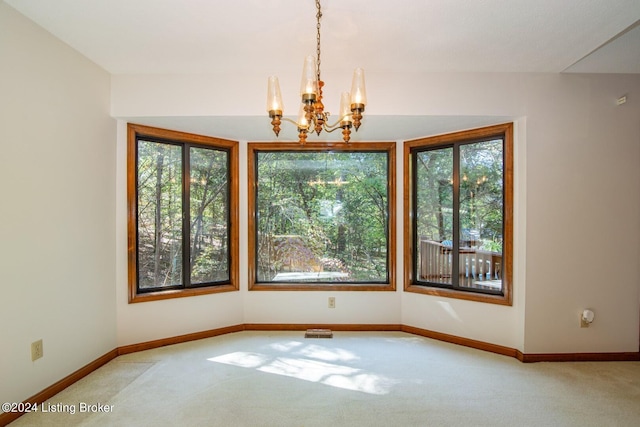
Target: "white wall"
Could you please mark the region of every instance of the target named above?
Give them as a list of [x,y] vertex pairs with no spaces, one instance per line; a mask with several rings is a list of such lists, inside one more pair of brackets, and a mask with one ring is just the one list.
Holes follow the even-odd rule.
[[[0,341],[0,402],[21,402],[116,347],[115,272],[115,122],[109,115],[110,97],[110,78],[108,74],[0,1],[0,322],[2,334]],[[44,358],[31,362],[30,344],[43,338]]]
[[[527,279],[525,349],[527,353],[566,352],[638,352],[638,313],[640,238],[640,76],[558,76],[529,94],[529,107],[527,158],[528,165],[527,190]],[[589,329],[579,329],[579,313],[585,308],[593,308],[597,318]],[[616,99],[627,93],[629,101],[621,106],[616,106]]]
[[[640,75],[574,75],[503,73],[453,74],[368,74],[368,116],[373,121],[378,116],[423,116],[428,123],[436,116],[459,116],[461,130],[476,117],[503,122],[506,116],[516,122],[514,305],[507,307],[400,292],[402,282],[397,293],[338,293],[336,311],[326,309],[326,292],[246,292],[246,278],[242,282],[244,322],[285,323],[327,322],[344,323],[399,323],[516,348],[527,353],[560,352],[615,352],[638,351],[640,278],[638,263],[640,256]],[[112,80],[112,113],[119,117],[150,118],[157,125],[170,116],[243,115],[249,121],[263,114],[264,76],[236,76],[114,76]],[[596,322],[588,329],[578,328],[578,313],[587,306],[596,312]],[[616,107],[615,99],[627,93],[628,103]],[[241,250],[246,252],[246,221],[241,236]],[[400,239],[398,246],[400,258],[404,244]],[[285,104],[295,105],[295,100],[285,98]],[[245,161],[241,157],[241,178],[246,176],[242,168]],[[244,201],[246,184],[240,186]],[[325,81],[333,81],[334,75],[326,75]],[[400,155],[397,171],[403,171]],[[397,224],[401,239],[402,223]],[[402,277],[402,263],[397,276]]]

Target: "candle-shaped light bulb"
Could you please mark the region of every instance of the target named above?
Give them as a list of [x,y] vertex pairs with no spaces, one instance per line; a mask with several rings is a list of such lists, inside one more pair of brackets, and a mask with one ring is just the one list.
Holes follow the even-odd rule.
[[366,105],[367,101],[365,83],[364,72],[362,68],[356,68],[354,71],[352,83],[351,94],[351,104],[359,104]]
[[305,58],[301,83],[300,91],[300,95],[304,97],[312,95],[317,95],[317,70],[315,56],[310,55]]
[[299,111],[298,116],[297,124],[299,129],[308,129],[309,125],[309,124],[306,118],[306,112],[304,109],[304,104],[302,104]]
[[340,119],[341,123],[346,123],[346,122],[350,123],[354,120],[352,118],[350,105],[351,103],[351,98],[349,92],[344,92],[341,94],[340,113]]
[[278,114],[274,112],[279,112],[279,115],[282,115],[283,105],[281,93],[278,78],[275,76],[270,76],[268,79],[267,109],[267,112],[271,114]]

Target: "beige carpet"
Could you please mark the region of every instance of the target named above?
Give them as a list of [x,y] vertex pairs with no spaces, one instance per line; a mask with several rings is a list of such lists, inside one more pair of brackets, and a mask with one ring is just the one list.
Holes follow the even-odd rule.
[[[398,332],[335,332],[333,339],[304,339],[304,332],[242,332],[121,356],[52,398],[44,407],[59,408],[66,412],[30,413],[15,421],[12,426],[393,426],[640,426],[640,362],[596,362],[523,364],[514,359]],[[109,413],[79,413],[82,404],[103,404],[114,411]]]

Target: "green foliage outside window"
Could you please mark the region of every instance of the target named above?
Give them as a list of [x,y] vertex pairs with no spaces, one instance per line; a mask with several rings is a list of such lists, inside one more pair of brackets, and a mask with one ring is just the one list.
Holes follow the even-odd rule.
[[[229,280],[228,193],[228,153],[223,150],[144,140],[138,140],[137,191],[138,286],[140,290],[189,286]],[[189,163],[184,163],[185,149],[188,153]],[[188,274],[184,274],[184,264],[188,265]],[[184,175],[189,177],[185,184]],[[183,215],[188,209],[189,215]]]
[[389,281],[388,202],[388,154],[384,152],[316,152],[262,151],[257,153],[257,282],[266,282],[385,283]]

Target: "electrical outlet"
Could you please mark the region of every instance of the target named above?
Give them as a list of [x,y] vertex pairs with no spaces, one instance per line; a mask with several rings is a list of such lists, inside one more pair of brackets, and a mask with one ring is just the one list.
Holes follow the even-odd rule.
[[31,344],[31,353],[32,361],[34,361],[38,359],[43,357],[43,342],[41,338],[40,340],[36,341]]
[[590,326],[590,325],[593,321],[595,317],[595,316],[594,312],[590,309],[584,309],[580,316],[580,327],[582,328],[586,328]]
[[582,328],[586,328],[591,324],[586,321],[584,319],[581,314],[580,319],[580,327]]
[[331,308],[335,308],[335,297],[329,297],[328,300],[328,307]]

